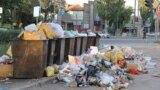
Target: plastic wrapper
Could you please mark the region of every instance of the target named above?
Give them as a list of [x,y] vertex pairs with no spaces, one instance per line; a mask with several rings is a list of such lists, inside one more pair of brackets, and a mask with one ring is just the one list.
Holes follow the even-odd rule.
[[91,51],[90,52],[89,54],[96,55],[98,52],[98,47],[92,46],[90,46]]
[[6,60],[11,59],[6,55],[4,55],[0,57],[0,63],[4,63]]
[[50,25],[55,32],[56,33],[56,37],[60,38],[64,37],[64,31],[62,27],[57,23],[48,23],[48,25]]
[[51,77],[55,75],[55,71],[53,67],[52,66],[48,66],[45,70],[46,71],[46,75],[47,77]]
[[32,32],[24,31],[22,37],[23,35],[22,39],[25,40],[46,40],[46,37],[42,31],[36,31]]
[[6,53],[10,56],[12,57],[12,50],[10,45]]
[[70,64],[77,65],[82,64],[82,61],[81,61],[75,56],[68,55],[68,59]]
[[40,31],[43,31],[47,38],[52,39],[56,37],[56,33],[53,29],[52,31],[52,27],[49,25],[45,23],[39,23],[37,26]]
[[38,31],[38,29],[36,25],[35,24],[31,24],[29,25],[24,27],[25,31],[33,32],[34,31]]
[[64,34],[66,37],[74,37],[76,35],[74,35],[69,31],[65,31]]
[[86,37],[87,37],[87,34],[85,33],[78,33],[77,36]]
[[102,84],[105,84],[106,85],[110,83],[114,80],[114,77],[111,76],[105,73],[101,73],[100,76],[100,78],[102,82]]
[[129,47],[125,46],[127,47],[122,47],[122,52],[124,53],[125,57],[125,58],[130,60],[134,58],[136,54],[135,50],[130,47]]
[[88,36],[96,36],[96,34],[92,32],[88,32]]
[[79,35],[78,34],[78,31],[74,30],[69,31],[75,36]]

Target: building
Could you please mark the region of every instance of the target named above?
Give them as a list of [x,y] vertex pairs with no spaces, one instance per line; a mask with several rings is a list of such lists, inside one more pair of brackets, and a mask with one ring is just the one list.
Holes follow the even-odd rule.
[[[67,5],[65,9],[67,13],[63,16],[62,17],[61,19],[62,23],[61,23],[64,29],[67,30],[78,30],[80,32],[84,30],[91,29],[93,31],[97,31],[101,29],[99,29],[100,25],[100,20],[95,11],[97,10],[94,7],[94,1],[86,0],[77,0],[80,2],[73,3],[75,2],[72,0],[65,0],[67,1]],[[73,1],[72,3],[69,2]]]
[[123,29],[122,33],[128,33],[129,36],[140,36],[142,32],[142,26],[143,22],[142,24],[142,18],[139,16],[134,16],[136,17],[132,16],[131,17],[131,18],[129,22],[123,27]]
[[83,22],[83,15],[84,7],[82,5],[78,4],[72,4],[71,6],[69,3],[65,9],[67,13],[63,16],[62,17],[62,25],[65,25],[65,29],[68,30],[81,30]]

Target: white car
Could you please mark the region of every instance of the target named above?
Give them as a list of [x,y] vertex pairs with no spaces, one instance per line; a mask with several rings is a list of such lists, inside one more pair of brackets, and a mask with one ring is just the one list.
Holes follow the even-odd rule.
[[153,32],[151,33],[147,33],[147,36],[154,37],[155,35],[160,36],[160,35],[159,31],[158,33]]

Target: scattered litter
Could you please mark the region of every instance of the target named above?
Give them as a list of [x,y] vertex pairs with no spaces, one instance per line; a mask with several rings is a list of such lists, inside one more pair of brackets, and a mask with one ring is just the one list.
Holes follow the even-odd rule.
[[148,69],[152,69],[156,67],[156,63],[154,62],[150,62],[146,64],[146,68]]
[[127,88],[131,81],[133,81],[133,77],[129,74],[140,75],[141,73],[146,74],[148,73],[148,68],[153,68],[154,65],[157,64],[151,61],[151,57],[149,56],[144,55],[142,52],[137,52],[133,49],[130,47],[120,47],[109,45],[103,46],[101,45],[103,48],[102,52],[98,47],[95,47],[91,46],[86,53],[81,54],[83,55],[78,56],[74,56],[68,55],[68,58],[69,62],[64,64],[60,65],[57,69],[59,73],[57,77],[58,80],[54,81],[57,83],[58,81],[62,81],[66,83],[68,87],[85,87],[89,85],[91,86],[95,85],[94,86],[106,87],[102,89],[109,90],[117,90],[123,88]]
[[55,71],[53,67],[52,66],[48,66],[45,71],[46,71],[46,75],[47,77],[51,77],[55,75]]

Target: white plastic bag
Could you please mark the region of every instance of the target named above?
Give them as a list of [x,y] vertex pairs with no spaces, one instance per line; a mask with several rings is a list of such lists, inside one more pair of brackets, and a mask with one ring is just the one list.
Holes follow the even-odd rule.
[[88,36],[96,36],[96,34],[92,32],[88,32]]
[[102,83],[106,85],[112,82],[114,79],[113,77],[105,73],[101,73],[100,76],[100,80],[101,78]]
[[35,24],[31,24],[29,25],[24,27],[25,31],[31,31],[29,32],[38,31],[38,29],[36,25]]
[[48,23],[48,25],[52,25],[51,26],[56,33],[57,35],[56,36],[60,38],[63,37],[64,37],[64,30],[63,29],[59,24],[55,23]]
[[74,37],[74,35],[69,31],[65,31],[64,34],[66,37]]

